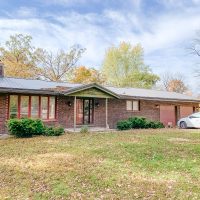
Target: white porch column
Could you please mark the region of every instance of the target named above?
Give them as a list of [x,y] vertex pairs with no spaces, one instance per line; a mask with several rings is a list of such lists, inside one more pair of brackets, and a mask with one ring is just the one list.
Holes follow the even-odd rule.
[[76,112],[77,114],[76,107],[76,95],[74,98],[74,133],[76,130]]
[[106,98],[105,102],[106,114],[105,112],[106,116],[106,128],[108,129],[109,128],[108,121],[108,98]]

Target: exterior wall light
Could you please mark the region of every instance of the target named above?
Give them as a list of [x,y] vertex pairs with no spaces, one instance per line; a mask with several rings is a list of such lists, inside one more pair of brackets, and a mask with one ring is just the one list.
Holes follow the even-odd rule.
[[95,102],[95,107],[99,107],[100,106],[99,102]]
[[67,104],[70,108],[72,105],[73,104],[69,101],[68,100]]

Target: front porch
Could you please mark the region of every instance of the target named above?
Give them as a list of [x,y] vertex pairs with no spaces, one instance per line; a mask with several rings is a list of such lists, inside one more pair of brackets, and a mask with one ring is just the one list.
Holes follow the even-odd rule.
[[117,98],[119,97],[115,94],[95,84],[91,84],[91,85],[84,86],[76,88],[71,89],[73,90],[68,90],[65,94],[65,96],[67,96],[73,99],[71,103],[68,103],[68,105],[72,106],[73,110],[73,127],[66,128],[66,132],[80,132],[82,126],[88,126],[90,132],[98,132],[107,131],[109,130],[108,115],[109,115],[108,110],[108,100],[111,98]]

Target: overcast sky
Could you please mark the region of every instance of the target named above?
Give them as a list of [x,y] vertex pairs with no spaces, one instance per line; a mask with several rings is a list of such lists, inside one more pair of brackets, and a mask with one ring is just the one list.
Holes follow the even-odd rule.
[[154,72],[159,74],[166,71],[182,72],[193,90],[197,92],[200,89],[197,83],[200,80],[194,77],[194,69],[198,60],[193,56],[189,54],[188,48],[196,36],[196,32],[200,27],[200,0],[28,0],[0,0],[0,43],[8,39],[9,35],[17,33],[29,34],[33,36],[33,41],[34,45],[55,51],[60,48],[67,49],[74,44],[79,44],[87,49],[79,63],[89,67],[100,68],[104,55],[106,49],[112,45],[118,45],[120,41],[127,41],[133,44],[141,43],[145,52],[145,62],[151,67]]

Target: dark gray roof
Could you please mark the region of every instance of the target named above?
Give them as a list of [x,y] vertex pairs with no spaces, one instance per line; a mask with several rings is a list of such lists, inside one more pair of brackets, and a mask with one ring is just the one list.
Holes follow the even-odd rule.
[[117,94],[122,96],[125,97],[133,97],[140,98],[157,99],[174,100],[191,101],[196,101],[200,102],[200,100],[192,96],[189,96],[187,95],[174,92],[170,92],[157,90],[146,89],[132,88],[122,88],[110,87],[106,87]]
[[[134,98],[162,100],[177,101],[185,101],[200,102],[197,98],[190,96],[173,92],[169,92],[156,90],[145,89],[131,88],[122,88],[110,87],[106,87],[104,88],[118,95],[122,98]],[[32,90],[37,91],[35,90],[42,91],[47,91],[50,89],[58,87],[66,87],[66,92],[68,87],[69,88],[79,88],[80,86],[80,89],[85,85],[81,84],[75,84],[64,82],[55,82],[39,80],[24,79],[3,77],[4,78],[0,78],[0,91],[5,91],[10,89],[15,90],[22,90],[31,91]]]
[[9,88],[24,89],[37,90],[53,88],[60,87],[65,87],[70,88],[79,86],[82,84],[74,84],[63,82],[56,82],[40,80],[24,79],[18,78],[14,78],[2,77],[4,78],[0,78],[0,88]]

